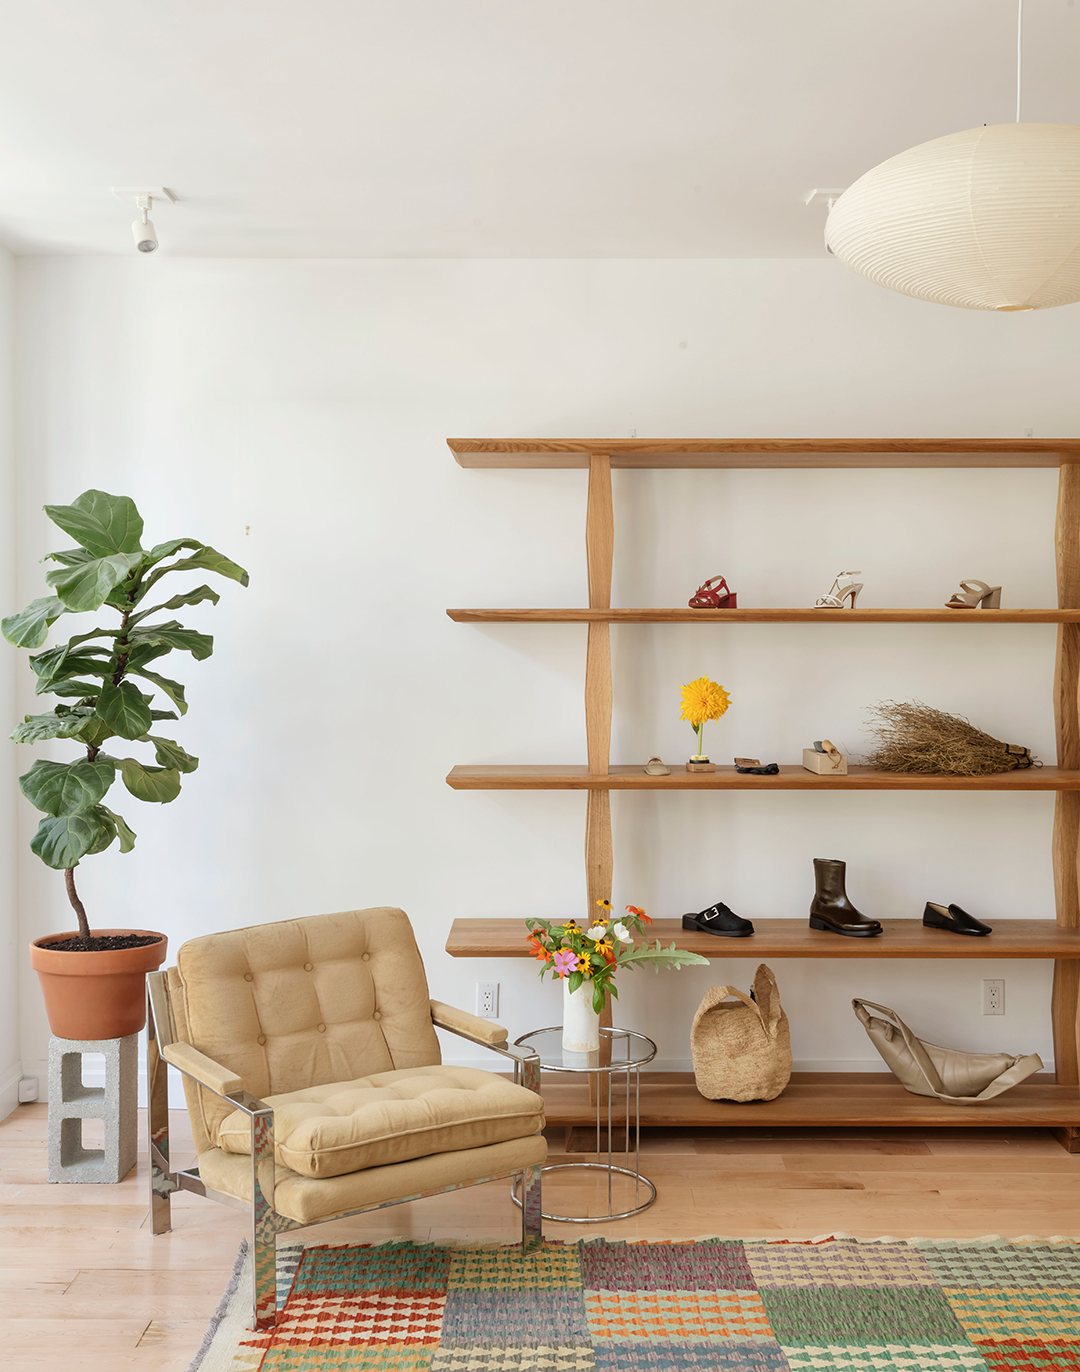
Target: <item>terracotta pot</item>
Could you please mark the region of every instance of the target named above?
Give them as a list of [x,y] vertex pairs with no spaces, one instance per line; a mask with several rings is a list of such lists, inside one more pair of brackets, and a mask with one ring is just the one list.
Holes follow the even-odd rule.
[[81,952],[53,951],[48,945],[78,936],[78,931],[53,934],[33,941],[30,946],[31,963],[39,978],[51,1031],[55,1037],[76,1040],[97,1040],[124,1037],[142,1030],[146,1020],[145,973],[159,967],[166,957],[167,937],[154,931],[131,929],[94,929],[93,936],[147,935],[156,938],[158,943],[118,950]]

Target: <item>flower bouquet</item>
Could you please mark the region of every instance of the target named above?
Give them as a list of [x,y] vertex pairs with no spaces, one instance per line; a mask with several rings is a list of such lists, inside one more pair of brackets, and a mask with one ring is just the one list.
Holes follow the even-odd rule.
[[[599,1047],[599,1016],[608,993],[617,998],[615,974],[621,967],[631,968],[651,964],[655,970],[707,963],[708,959],[674,946],[663,948],[658,939],[651,947],[644,930],[652,922],[643,909],[629,905],[625,907],[627,914],[619,921],[610,900],[597,901],[603,912],[592,925],[585,929],[572,920],[560,924],[538,919],[527,919],[529,950],[541,963],[541,979],[549,972],[563,981],[564,999],[563,1046],[572,1051],[593,1051]],[[641,946],[634,943],[634,935],[646,936]]]

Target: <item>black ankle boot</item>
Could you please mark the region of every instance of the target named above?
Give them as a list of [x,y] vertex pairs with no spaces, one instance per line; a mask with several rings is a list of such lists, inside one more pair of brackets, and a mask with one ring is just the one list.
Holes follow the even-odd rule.
[[881,923],[863,916],[848,900],[845,889],[845,864],[842,860],[814,859],[816,893],[810,909],[810,928],[854,937],[871,937],[883,933]]

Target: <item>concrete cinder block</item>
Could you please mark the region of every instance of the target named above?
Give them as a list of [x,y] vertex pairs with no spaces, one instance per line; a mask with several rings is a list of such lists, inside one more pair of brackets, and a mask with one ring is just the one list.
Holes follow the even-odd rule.
[[[137,1161],[138,1034],[121,1038],[97,1041],[51,1038],[49,1054],[48,1173],[50,1182],[114,1183],[123,1179]],[[103,1054],[105,1062],[105,1087],[83,1085],[83,1054]],[[82,1138],[83,1120],[102,1120],[104,1125],[104,1148],[85,1148]]]

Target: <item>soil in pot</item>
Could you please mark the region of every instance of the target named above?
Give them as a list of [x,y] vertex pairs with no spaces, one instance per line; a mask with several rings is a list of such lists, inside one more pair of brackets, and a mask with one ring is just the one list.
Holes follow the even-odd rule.
[[47,946],[52,951],[90,952],[111,951],[152,945],[158,942],[161,936],[153,935],[125,934],[127,935],[92,935],[88,937],[81,935],[49,942]]

